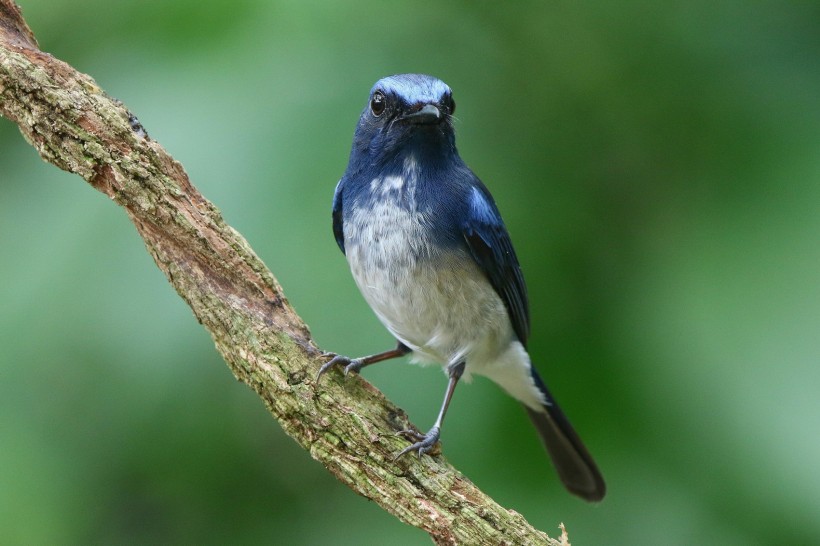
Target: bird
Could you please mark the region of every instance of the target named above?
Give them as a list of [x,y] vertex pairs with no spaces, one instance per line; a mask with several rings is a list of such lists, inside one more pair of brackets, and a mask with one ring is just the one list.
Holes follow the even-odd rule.
[[396,348],[356,359],[328,352],[329,361],[321,366],[316,380],[333,367],[342,367],[345,375],[376,363],[410,354],[414,362],[441,364],[448,378],[443,401],[434,426],[425,434],[410,429],[398,432],[413,443],[398,453],[397,458],[414,451],[421,457],[439,443],[442,425],[458,381],[484,375],[522,404],[541,438],[561,480],[569,492],[591,502],[602,500],[607,489],[599,468],[531,362],[527,347],[530,329],[527,288],[511,239],[490,191],[462,160],[455,145],[454,114],[456,106],[450,87],[438,78],[422,74],[399,74],[382,78],[373,85],[355,130],[347,168],[336,186],[332,204],[332,224],[335,240],[347,260],[354,279],[364,299],[397,342]]

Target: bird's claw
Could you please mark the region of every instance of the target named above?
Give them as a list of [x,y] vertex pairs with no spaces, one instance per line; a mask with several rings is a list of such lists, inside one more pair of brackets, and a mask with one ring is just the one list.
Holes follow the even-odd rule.
[[422,434],[417,431],[408,429],[395,433],[416,441],[401,451],[395,456],[394,461],[400,458],[409,452],[416,451],[419,458],[424,454],[432,450],[435,445],[439,440],[440,436],[440,428],[435,426],[425,434]]
[[345,376],[352,372],[358,372],[363,367],[364,363],[362,359],[354,359],[341,355],[330,353],[326,353],[322,356],[332,356],[331,360],[322,365],[317,375],[316,380],[318,382],[322,375],[335,366],[344,366],[343,372]]

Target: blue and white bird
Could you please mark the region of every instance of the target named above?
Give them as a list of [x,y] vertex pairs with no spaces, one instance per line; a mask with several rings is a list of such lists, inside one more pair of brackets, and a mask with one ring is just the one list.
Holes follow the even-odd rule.
[[488,377],[523,404],[540,435],[564,485],[572,493],[592,502],[604,498],[605,484],[597,466],[533,366],[526,348],[530,328],[526,285],[509,236],[493,198],[485,186],[463,162],[456,149],[452,115],[456,109],[451,90],[444,82],[423,74],[403,74],[383,78],[374,85],[355,131],[348,167],[335,190],[332,213],[334,237],[348,261],[357,286],[379,319],[398,341],[396,349],[356,359],[337,355],[320,369],[319,376],[335,365],[345,366],[345,373],[379,362],[411,353],[415,361],[441,363],[449,379],[439,416],[429,432],[401,431],[415,442],[398,454],[416,451],[421,457],[439,440],[443,420],[458,380],[475,374]]

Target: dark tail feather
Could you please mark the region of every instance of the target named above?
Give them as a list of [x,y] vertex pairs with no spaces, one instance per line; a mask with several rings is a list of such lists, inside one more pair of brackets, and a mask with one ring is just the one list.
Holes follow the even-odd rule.
[[543,382],[533,370],[533,376],[538,387],[542,389],[549,402],[542,412],[525,407],[529,416],[536,428],[565,487],[572,493],[588,501],[601,501],[605,495],[606,488],[603,478],[594,461],[579,437],[558,405],[550,394]]

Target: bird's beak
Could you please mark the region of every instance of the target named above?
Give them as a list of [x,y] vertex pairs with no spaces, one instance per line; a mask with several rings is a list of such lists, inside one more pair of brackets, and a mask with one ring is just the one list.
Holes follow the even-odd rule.
[[425,104],[422,108],[414,112],[405,114],[400,118],[414,124],[435,124],[442,120],[442,114],[438,107],[433,104]]

